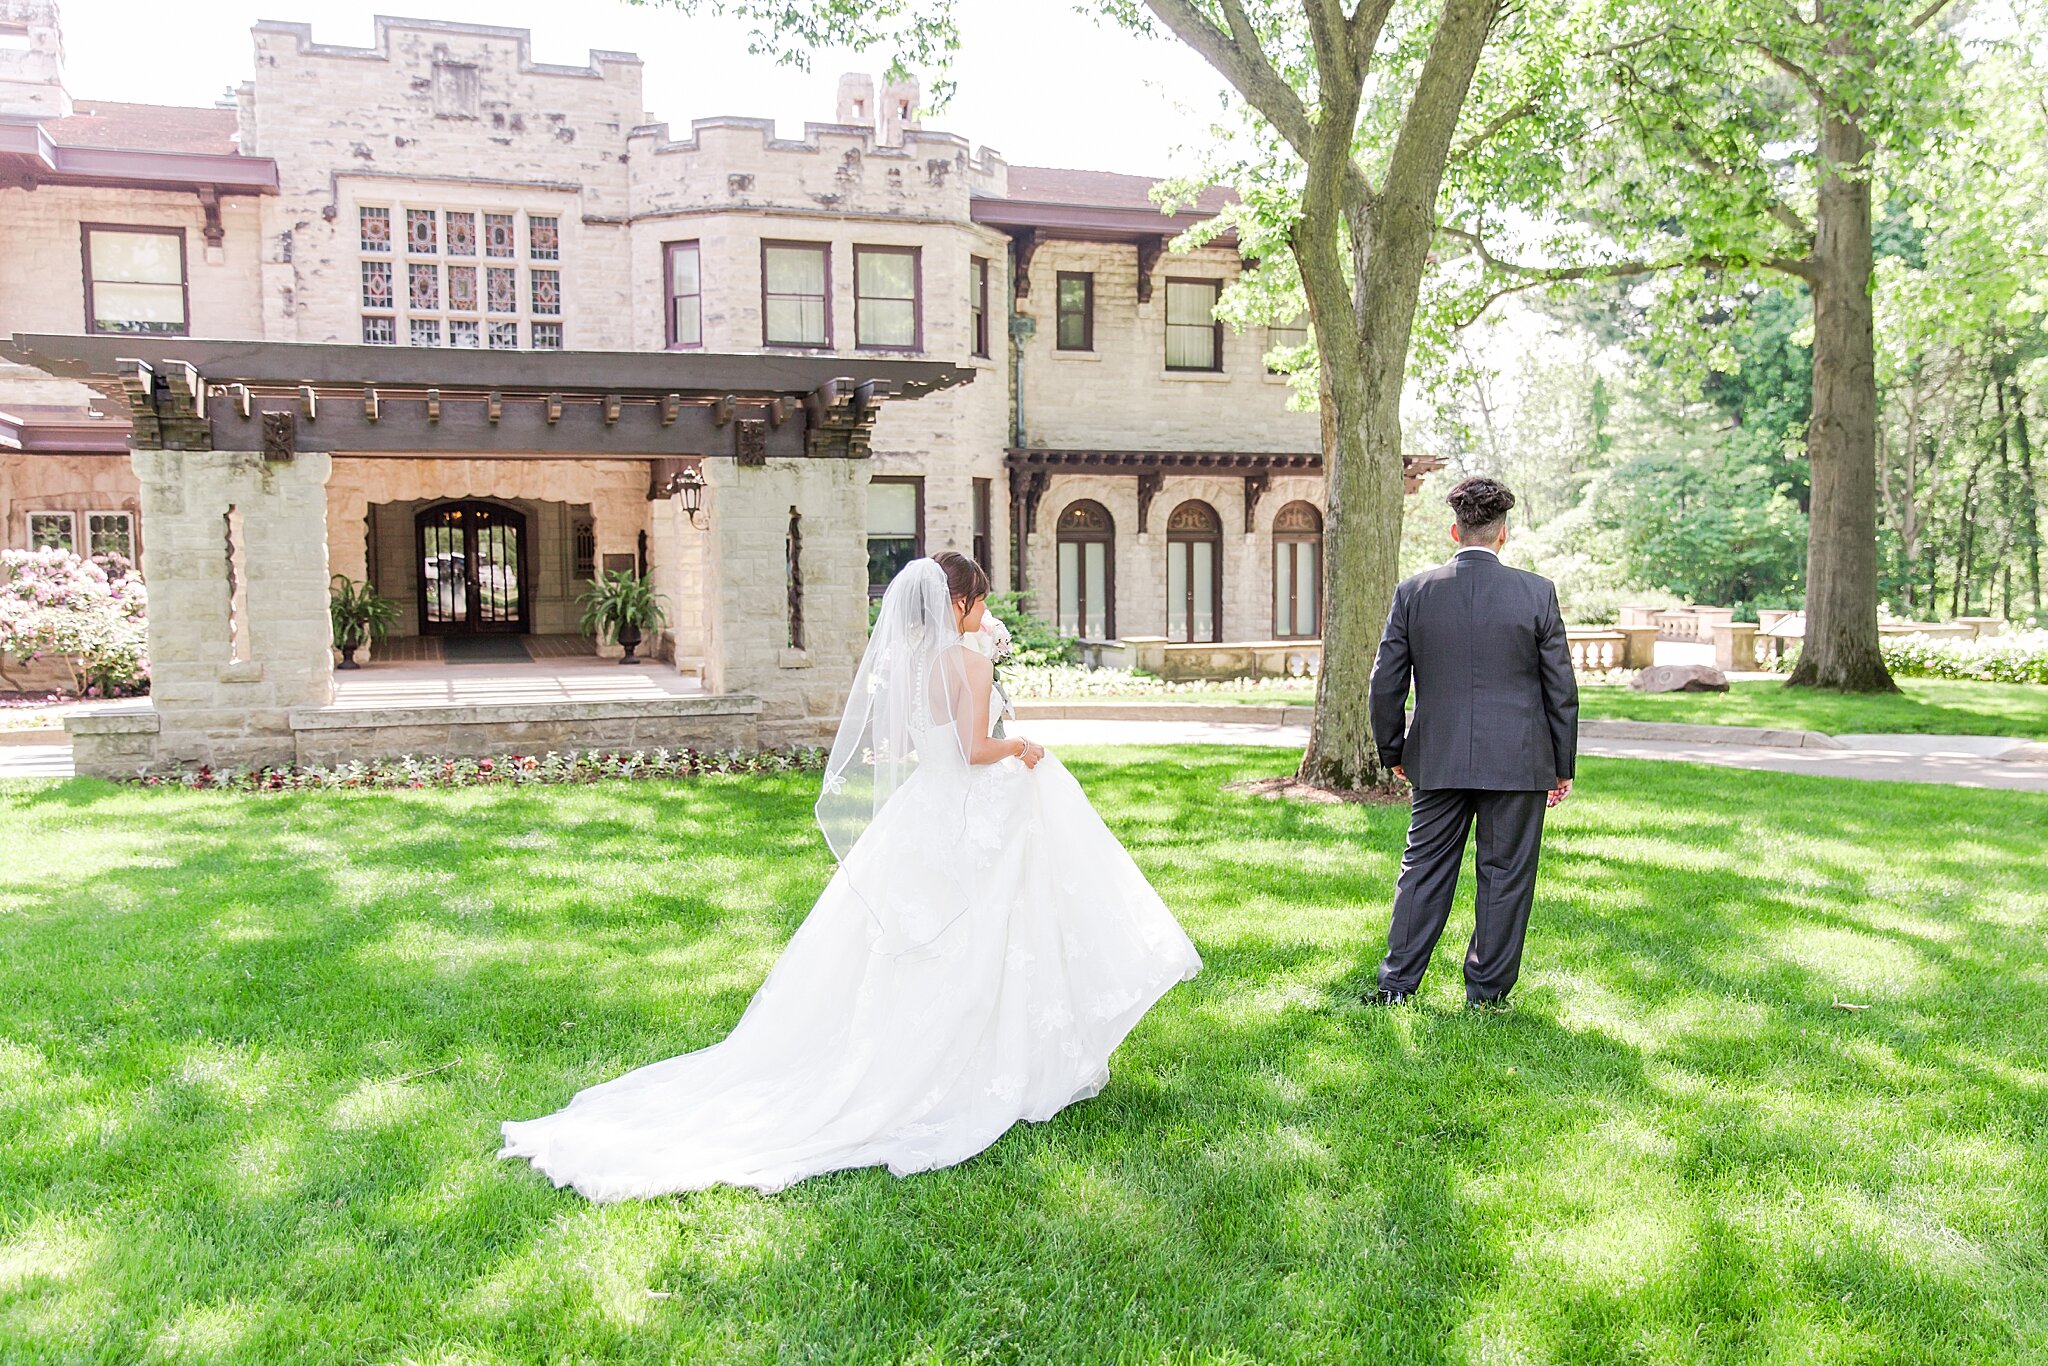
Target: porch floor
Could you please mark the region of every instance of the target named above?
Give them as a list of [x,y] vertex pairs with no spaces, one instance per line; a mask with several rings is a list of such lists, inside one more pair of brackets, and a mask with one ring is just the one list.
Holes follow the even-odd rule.
[[532,661],[594,656],[594,644],[589,638],[576,635],[507,635],[502,636],[466,637],[413,636],[389,638],[376,646],[373,652],[375,662],[382,664],[455,663],[467,666],[468,661],[450,656],[446,643],[452,639],[459,648],[466,641],[480,641],[522,648]]
[[358,670],[335,672],[333,709],[373,709],[564,702],[624,702],[704,695],[698,679],[678,673],[672,664],[656,661],[630,666],[588,654],[517,662],[459,664],[374,661]]

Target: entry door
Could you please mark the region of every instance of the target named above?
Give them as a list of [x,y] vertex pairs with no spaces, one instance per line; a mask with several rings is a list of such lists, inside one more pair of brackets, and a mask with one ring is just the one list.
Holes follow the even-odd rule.
[[420,627],[422,635],[521,633],[529,630],[525,581],[525,516],[515,510],[487,502],[468,501],[435,505],[418,513],[416,520],[420,576]]

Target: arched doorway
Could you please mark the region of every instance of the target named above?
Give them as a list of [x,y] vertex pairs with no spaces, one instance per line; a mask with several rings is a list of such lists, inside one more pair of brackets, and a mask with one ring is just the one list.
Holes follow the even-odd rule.
[[1279,510],[1273,525],[1274,609],[1274,639],[1314,638],[1321,634],[1323,524],[1319,509],[1307,501],[1292,501]]
[[1096,501],[1083,499],[1073,502],[1061,514],[1057,523],[1059,630],[1064,634],[1092,640],[1115,639],[1114,594],[1114,523],[1108,511]]
[[1174,642],[1216,642],[1221,640],[1221,519],[1209,504],[1192,499],[1177,506],[1168,520],[1167,601],[1167,637]]
[[420,633],[426,635],[509,634],[528,632],[530,594],[525,514],[511,508],[477,499],[436,504],[420,510],[415,519],[419,580]]

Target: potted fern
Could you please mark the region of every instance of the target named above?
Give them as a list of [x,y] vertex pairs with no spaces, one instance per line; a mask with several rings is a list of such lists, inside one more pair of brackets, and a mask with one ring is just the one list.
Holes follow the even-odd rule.
[[378,594],[368,581],[356,581],[337,573],[330,582],[330,611],[334,646],[342,653],[338,669],[356,669],[360,667],[354,653],[365,644],[384,640],[398,615],[397,604]]
[[581,621],[582,632],[602,640],[608,637],[625,649],[620,664],[631,665],[643,662],[635,653],[646,631],[659,629],[667,623],[661,596],[654,592],[646,576],[624,570],[602,572],[581,599],[584,608]]

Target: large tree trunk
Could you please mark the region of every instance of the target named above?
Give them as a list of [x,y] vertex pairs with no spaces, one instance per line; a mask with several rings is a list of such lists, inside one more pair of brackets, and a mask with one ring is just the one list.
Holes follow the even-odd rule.
[[1813,263],[1813,400],[1808,439],[1811,479],[1805,634],[1800,661],[1788,685],[1858,692],[1897,691],[1881,657],[1877,610],[1876,521],[1876,387],[1873,312],[1871,292],[1873,254],[1868,136],[1854,112],[1826,103],[1821,109],[1820,170]]
[[[1443,0],[1427,56],[1401,125],[1380,192],[1368,201],[1350,188],[1350,118],[1335,126],[1310,157],[1301,218],[1292,239],[1318,341],[1327,498],[1323,662],[1310,741],[1298,771],[1303,782],[1351,791],[1384,781],[1370,724],[1370,669],[1397,580],[1405,484],[1400,404],[1421,280],[1435,232],[1436,203],[1457,119],[1502,0]],[[1338,216],[1350,229],[1351,271],[1345,282]]]

